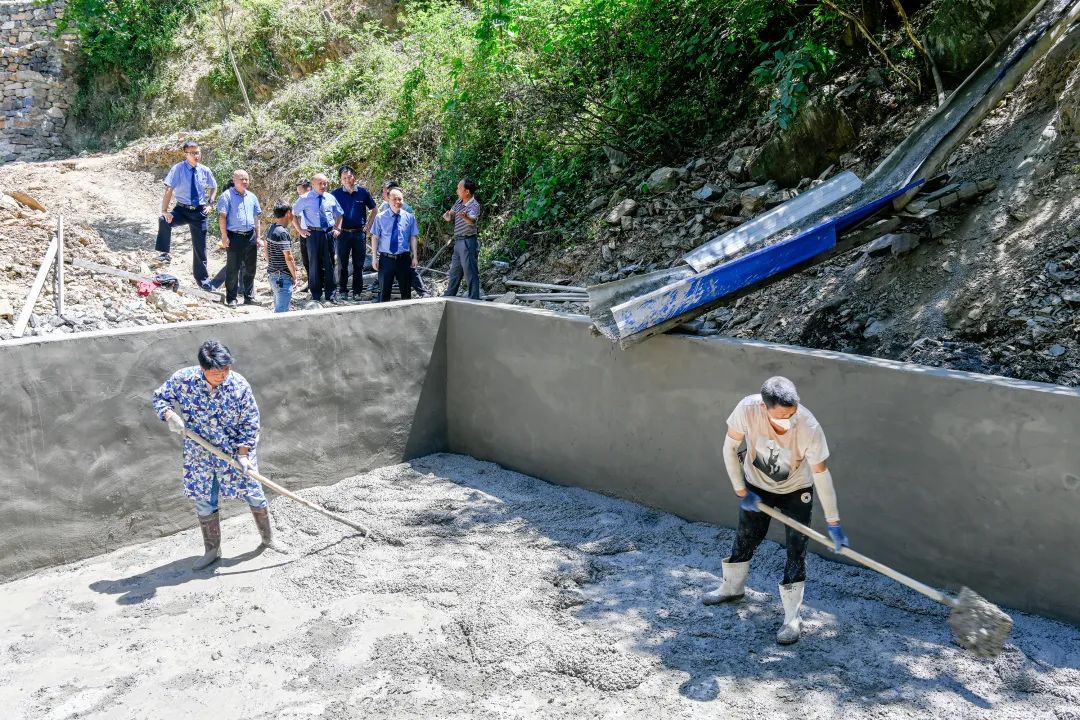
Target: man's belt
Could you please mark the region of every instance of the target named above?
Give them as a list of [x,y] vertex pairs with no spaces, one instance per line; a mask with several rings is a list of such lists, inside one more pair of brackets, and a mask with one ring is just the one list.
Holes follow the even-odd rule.
[[404,252],[396,253],[380,252],[379,257],[396,258],[402,257],[407,255],[411,255],[411,251],[402,251]]
[[228,233],[239,235],[251,235],[254,233],[254,229],[249,230],[227,230]]
[[184,203],[176,203],[176,207],[178,207],[190,210],[202,210],[202,205],[195,206],[197,205],[182,204]]
[[342,229],[341,227],[341,232],[361,232],[363,231],[363,227],[347,228],[343,227]]

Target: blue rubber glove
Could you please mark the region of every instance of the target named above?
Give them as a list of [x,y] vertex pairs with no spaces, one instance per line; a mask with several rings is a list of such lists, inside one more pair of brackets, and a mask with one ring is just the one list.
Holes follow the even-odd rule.
[[839,553],[842,546],[850,547],[849,541],[840,524],[833,525],[829,524],[827,527],[829,534],[834,543],[834,552]]
[[760,497],[751,491],[747,490],[747,494],[741,498],[740,504],[740,508],[748,512],[759,512],[758,505],[760,501]]
[[243,473],[246,475],[252,470],[253,464],[249,455],[245,454],[246,455],[239,455],[237,459],[241,467]]

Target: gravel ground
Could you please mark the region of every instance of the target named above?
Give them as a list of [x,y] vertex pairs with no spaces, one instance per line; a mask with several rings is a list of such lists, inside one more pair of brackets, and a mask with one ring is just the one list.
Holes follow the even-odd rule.
[[289,554],[257,553],[253,521],[243,516],[223,522],[226,558],[211,571],[187,570],[202,544],[193,530],[0,585],[0,701],[5,717],[24,718],[371,718],[643,717],[654,718],[1080,718],[1080,629],[1014,612],[1016,624],[1006,651],[994,661],[980,661],[951,643],[944,608],[869,572],[811,557],[803,640],[783,649],[773,641],[782,613],[776,588],[784,551],[767,541],[752,566],[747,601],[732,607],[704,607],[698,596],[716,585],[732,531],[682,519],[635,504],[550,484],[466,457],[439,454],[361,475],[303,494],[374,528],[378,537],[369,541],[285,499],[274,500],[271,513]]

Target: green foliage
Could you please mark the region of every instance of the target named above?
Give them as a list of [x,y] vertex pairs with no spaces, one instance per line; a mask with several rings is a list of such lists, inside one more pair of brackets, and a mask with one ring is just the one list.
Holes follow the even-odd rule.
[[84,75],[91,76],[117,72],[133,83],[151,77],[158,65],[172,49],[175,32],[205,0],[173,0],[167,3],[156,0],[68,0],[64,14],[60,21],[60,32],[76,32],[83,58],[81,68]]
[[59,22],[58,32],[73,32],[78,38],[80,55],[79,88],[74,104],[75,112],[99,127],[111,127],[125,123],[135,116],[142,101],[160,92],[158,70],[173,49],[176,33],[207,0],[173,0],[167,3],[156,0],[68,0],[65,11]]
[[[794,31],[789,31],[783,40],[769,46],[776,47],[771,58],[762,62],[753,71],[752,76],[758,85],[774,84],[776,89],[766,116],[776,120],[782,129],[788,128],[794,120],[800,108],[810,96],[810,84],[812,76],[824,77],[836,59],[836,51],[812,38],[801,39],[801,44],[795,44]],[[790,48],[785,50],[780,47]]]
[[525,223],[547,228],[580,211],[580,197],[572,190],[593,167],[600,147],[608,143],[638,156],[655,156],[681,142],[688,133],[706,132],[721,124],[739,108],[733,102],[777,20],[790,16],[794,0],[481,0],[470,8],[443,0],[408,7],[405,34],[399,39],[407,55],[392,85],[394,98],[381,109],[392,118],[378,147],[368,155],[373,168],[419,179],[428,191],[419,204],[437,209],[446,202],[458,178],[468,173],[478,181],[488,202],[506,208],[506,231]]
[[[314,4],[290,4],[277,0],[226,0],[226,22],[237,64],[250,90],[277,86],[288,79],[293,70],[307,70],[317,66],[332,44],[346,39],[349,31],[346,26],[326,20]],[[215,63],[208,76],[211,87],[217,92],[235,94],[240,91],[226,52],[222,50],[214,53]],[[207,7],[215,12],[208,29],[209,36],[221,36],[219,0]]]
[[[837,64],[841,20],[818,5],[797,4],[794,0],[472,0],[417,0],[401,10],[397,29],[324,20],[321,3],[288,3],[283,0],[228,0],[230,36],[248,91],[267,104],[260,111],[260,132],[253,133],[239,120],[227,124],[215,168],[243,165],[255,172],[274,172],[283,182],[349,162],[374,184],[391,177],[402,182],[425,228],[446,227],[438,218],[450,203],[457,180],[469,175],[479,183],[487,232],[520,242],[523,237],[559,240],[583,228],[581,184],[601,162],[604,145],[622,150],[637,164],[664,160],[765,104],[761,93],[746,93],[748,80],[767,90],[769,115],[785,128]],[[180,0],[170,8],[200,7],[199,27],[212,65],[208,84],[217,98],[236,98],[236,79],[216,38],[218,0]],[[72,0],[78,10],[106,0]],[[107,0],[142,4],[151,0]]]

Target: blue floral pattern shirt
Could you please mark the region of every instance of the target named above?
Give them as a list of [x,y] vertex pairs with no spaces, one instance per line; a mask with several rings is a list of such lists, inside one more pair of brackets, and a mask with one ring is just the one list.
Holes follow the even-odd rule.
[[[163,420],[168,410],[178,411],[188,428],[224,450],[228,454],[235,455],[238,447],[248,447],[253,468],[257,469],[256,447],[260,428],[260,414],[249,383],[238,372],[232,371],[217,388],[211,389],[198,365],[178,370],[156,390],[153,397],[153,406],[159,418]],[[209,500],[215,476],[219,483],[222,496],[242,498],[261,488],[256,480],[244,475],[191,440],[185,438],[183,447],[184,467],[184,494],[190,498]]]

